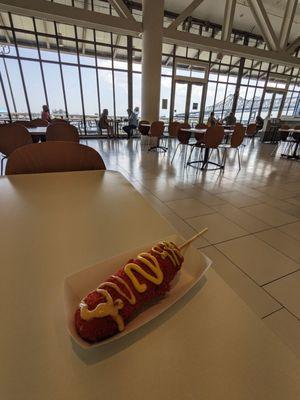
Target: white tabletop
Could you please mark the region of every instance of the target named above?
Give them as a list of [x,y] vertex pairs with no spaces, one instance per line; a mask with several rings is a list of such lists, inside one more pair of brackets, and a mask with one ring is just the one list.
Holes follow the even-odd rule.
[[299,361],[267,328],[212,269],[207,275],[207,279],[187,296],[164,314],[135,333],[104,348],[85,351],[73,344],[66,330],[63,306],[63,281],[66,276],[115,254],[167,236],[173,231],[164,218],[160,217],[119,173],[92,171],[82,172],[10,176],[0,178],[1,256],[0,280],[1,284],[1,308],[0,351],[1,360],[0,387],[0,398],[4,400],[137,400],[182,400],[186,399],[213,400],[294,400],[300,398]]
[[287,129],[283,128],[279,128],[279,131],[285,132],[296,133],[300,133],[300,130],[298,129],[289,128]]
[[[181,128],[180,131],[195,133],[206,133],[208,128],[199,128],[201,129],[193,128]],[[225,134],[229,134],[234,132],[234,130],[232,129],[224,129]]]
[[27,128],[28,132],[32,135],[41,135],[46,134],[47,127],[37,127],[35,128]]

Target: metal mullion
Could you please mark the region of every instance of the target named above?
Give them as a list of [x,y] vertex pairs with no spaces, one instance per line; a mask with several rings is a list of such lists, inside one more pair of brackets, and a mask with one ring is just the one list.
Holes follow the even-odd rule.
[[[254,97],[251,108],[250,113],[250,115],[252,115],[254,103],[257,91],[257,89],[262,89],[262,88],[258,86],[258,83],[261,71],[262,71],[262,62],[260,62],[260,66],[258,70],[257,69],[258,73],[258,74],[256,82],[256,86],[255,90]],[[250,122],[250,117],[249,115],[249,121],[247,122]]]
[[225,91],[223,104],[221,117],[223,120],[224,108],[225,102],[227,94],[228,86],[229,82],[228,84],[228,78],[227,80],[226,87]]
[[202,85],[202,96],[200,105],[199,120],[198,122],[201,123],[203,123],[205,112],[205,106],[207,94],[207,89],[208,83],[206,83]]
[[[7,81],[9,86],[11,96],[14,109],[14,112],[17,113],[17,110],[14,96],[11,84],[11,82],[8,71],[6,63],[5,58],[6,57],[2,56],[3,64],[4,64],[5,72],[7,77]],[[17,60],[17,56],[15,59]]]
[[215,93],[213,107],[214,110],[215,108],[217,94],[217,91],[219,83],[219,79],[220,71],[221,62],[219,62],[219,65],[217,75],[217,79],[216,84],[217,82]]
[[266,73],[266,77],[265,84],[263,90],[263,94],[259,108],[258,113],[258,115],[260,115],[264,101],[267,85],[267,83],[268,81],[271,68],[271,63],[269,63],[269,65],[268,69]]
[[[290,92],[291,96],[288,103],[287,107],[287,111],[286,112],[288,113],[290,106],[292,98],[294,91],[290,91]],[[288,94],[289,92],[289,91],[287,92]]]
[[59,45],[58,37],[57,26],[56,22],[54,22],[55,31],[55,35],[57,47],[58,57],[59,61],[58,61],[60,72],[62,87],[64,101],[66,114],[66,118],[69,118],[68,110],[67,105],[65,87],[63,75],[62,65],[60,52]]
[[[98,108],[98,113],[100,119],[101,109],[100,95],[99,82],[98,70],[97,55],[96,38],[96,31],[94,28],[93,32],[94,44],[95,58],[96,74],[97,90]],[[93,7],[93,2],[92,4],[92,9]]]
[[[298,78],[299,79],[297,76],[294,86],[294,88],[291,92],[291,96],[288,107],[287,108],[287,114],[289,110],[289,109],[291,105],[291,100],[292,102],[293,95],[296,91],[295,88],[298,82]],[[297,100],[296,103],[297,105]],[[298,95],[299,97],[299,94]]]
[[[75,32],[75,39],[77,55],[77,60],[78,64],[77,66],[79,74],[79,80],[81,99],[82,109],[83,115],[84,131],[85,135],[87,134],[86,129],[86,124],[85,111],[84,104],[83,91],[82,82],[81,69],[79,53],[78,39],[77,32],[77,28],[78,27],[74,26]],[[74,4],[74,1],[73,2]]]
[[133,84],[132,65],[132,38],[131,36],[127,36],[127,41],[128,47],[127,56],[128,62],[127,75],[128,95],[128,108],[133,109]]
[[[244,112],[247,99],[248,90],[249,88],[249,84],[246,86],[245,84],[246,88],[245,97],[244,99],[242,111],[241,117],[241,121],[242,121]],[[243,84],[242,86],[244,86]]]
[[[112,68],[112,74],[113,92],[113,105],[114,119],[116,122],[116,111],[115,94],[115,80],[114,71],[115,73],[114,66],[113,48],[112,44],[113,42],[113,37],[112,33],[110,33],[111,39],[111,50]],[[118,132],[116,132],[114,133],[118,135]]]
[[33,23],[35,35],[37,48],[38,52],[40,69],[41,73],[43,86],[45,97],[46,103],[48,106],[49,108],[49,101],[46,88],[44,73],[42,64],[41,57],[40,47],[38,41],[38,37],[36,29],[36,25],[35,18],[33,18]]
[[2,75],[0,71],[0,82],[4,98],[8,114],[10,121],[11,123],[12,121],[12,120],[9,106],[7,96],[5,91]]
[[185,113],[185,122],[188,122],[189,118],[190,110],[190,104],[191,98],[192,84],[189,82],[187,82],[187,91],[186,96]]
[[295,109],[294,107],[293,117],[298,109],[300,102],[300,93],[299,91],[298,96],[296,102]]
[[173,64],[171,80],[171,91],[170,104],[169,119],[169,123],[171,123],[173,121],[174,117],[174,111],[175,93],[175,86],[176,64],[175,60],[176,56],[176,45],[173,45]]
[[[255,100],[256,94],[258,88],[259,87],[255,86],[255,89],[251,105],[249,113],[248,122],[247,124],[249,124],[251,118],[253,106]],[[252,85],[251,87],[253,87]]]
[[[29,101],[26,89],[25,81],[22,68],[17,42],[15,32],[13,28],[12,33],[14,42],[16,50],[18,63],[20,71],[21,78],[24,92],[26,105],[28,110],[28,114],[31,121],[32,117],[30,109]],[[8,13],[10,22],[12,27],[13,27],[13,22],[12,18],[11,13]]]
[[[298,77],[297,77],[295,82],[293,90],[291,92],[291,97],[289,101],[289,103],[287,107],[287,112],[288,114],[288,110],[289,110],[293,95],[293,94],[295,91],[295,87],[298,81]],[[292,74],[294,70],[294,68],[292,68],[290,76],[291,76],[291,79],[293,75]],[[289,91],[288,89],[287,94]]]

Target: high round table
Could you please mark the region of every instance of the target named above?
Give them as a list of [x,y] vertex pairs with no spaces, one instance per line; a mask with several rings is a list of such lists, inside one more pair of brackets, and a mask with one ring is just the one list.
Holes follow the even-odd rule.
[[[209,162],[209,156],[210,148],[206,147],[205,148],[204,156],[203,160],[193,161],[188,162],[187,165],[191,165],[195,163],[202,163],[201,169],[203,170],[206,169]],[[185,132],[191,132],[189,133],[195,134],[197,133],[205,135],[207,131],[207,128],[203,128],[199,129],[195,128],[183,128],[179,130]],[[227,143],[227,141],[229,137],[234,131],[233,129],[224,129],[224,134]],[[224,166],[218,164],[219,168],[220,169],[224,169]]]

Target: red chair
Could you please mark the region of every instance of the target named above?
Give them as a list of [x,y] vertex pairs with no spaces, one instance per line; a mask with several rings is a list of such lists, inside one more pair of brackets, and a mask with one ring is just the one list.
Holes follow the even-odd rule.
[[248,125],[246,129],[245,138],[249,139],[250,142],[251,138],[253,141],[257,132],[257,127],[256,123],[252,123]]
[[[205,150],[204,159],[193,161],[188,161],[188,165],[190,165],[198,163],[202,163],[202,168],[203,170],[208,164],[212,164],[218,167],[213,169],[222,169],[224,165],[221,165],[220,158],[219,145],[221,144],[224,137],[224,128],[220,125],[215,125],[215,126],[208,128],[205,135],[201,140],[200,147]],[[216,163],[209,160],[213,152],[213,150],[217,150],[218,158],[220,163]],[[191,151],[195,148],[196,146],[194,145]],[[191,158],[191,153],[189,159]]]
[[23,125],[19,124],[11,123],[13,124],[5,124],[1,125],[0,130],[0,151],[3,155],[1,159],[1,176],[3,173],[3,164],[4,160],[8,158],[13,151],[19,147],[27,145],[32,144],[32,140],[31,136]]
[[189,129],[191,128],[190,124],[186,123],[180,123],[179,129],[178,130],[177,137],[179,142],[177,145],[171,161],[171,165],[172,164],[176,154],[179,147],[182,147],[186,149],[190,145],[189,143],[191,136],[191,132],[186,132],[181,130],[184,129]]
[[106,168],[104,163],[99,153],[91,147],[71,142],[64,142],[55,141],[51,142],[46,142],[24,146],[17,149],[9,156],[6,168],[6,175],[21,174],[44,173],[53,172],[78,171],[91,170],[105,170]]
[[178,129],[179,131],[180,123],[177,121],[173,121],[171,122],[170,122],[168,130],[169,135],[169,139],[170,138],[174,139],[175,137],[177,140]]
[[235,149],[238,155],[239,169],[240,170],[241,169],[241,165],[239,149],[243,142],[245,134],[245,131],[243,125],[239,123],[238,122],[235,126],[234,131],[231,137],[231,141],[229,145],[225,143],[220,145],[219,148],[223,148],[224,149],[223,162],[222,160],[223,167],[225,167],[227,154],[228,149]]
[[54,124],[50,124],[47,129],[46,134],[46,141],[67,141],[79,143],[79,135],[77,130],[75,126],[68,124],[61,123],[58,123]]
[[38,118],[36,119],[35,119],[31,121],[32,127],[47,127],[49,123],[48,122],[48,121]]
[[160,145],[160,141],[163,137],[164,129],[164,122],[160,121],[154,121],[151,125],[149,134],[149,138],[153,137],[157,138],[157,144],[156,146],[152,146],[147,150],[150,151],[160,149],[164,151],[165,152],[167,151],[167,147],[163,146]]
[[[140,132],[141,136],[148,136],[150,130],[150,122],[146,120],[141,120],[140,122],[139,120],[138,131]],[[148,124],[149,126],[147,126]]]
[[55,118],[51,120],[51,124],[61,123],[68,124],[69,124],[69,121],[65,120],[62,118]]

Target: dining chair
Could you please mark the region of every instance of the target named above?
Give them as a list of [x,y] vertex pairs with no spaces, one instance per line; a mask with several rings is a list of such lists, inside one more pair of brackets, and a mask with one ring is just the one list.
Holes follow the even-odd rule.
[[206,129],[209,127],[204,123],[198,123],[195,127],[195,129]]
[[246,139],[249,139],[249,143],[251,139],[254,140],[257,130],[257,125],[254,123],[252,123],[248,125],[246,129],[245,136]]
[[57,123],[55,124],[51,124],[47,127],[46,136],[46,141],[67,141],[79,143],[79,135],[77,130],[75,126],[69,124],[61,123]]
[[31,144],[17,149],[9,156],[6,167],[6,175],[21,174],[43,173],[54,172],[79,171],[90,170],[105,170],[106,168],[104,163],[100,155],[97,151],[90,147],[76,143],[71,142],[49,141],[51,142],[46,142],[35,144]]
[[[218,167],[216,169],[223,168],[220,157],[219,145],[221,144],[224,137],[224,128],[220,125],[216,125],[208,128],[205,134],[200,140],[199,146],[203,149],[205,149],[205,153],[204,160],[189,161],[188,160],[188,164],[199,163],[199,162],[203,163],[203,167],[208,164],[212,164]],[[212,154],[215,149],[218,155],[218,159],[219,163],[214,163],[216,162],[209,161]],[[191,158],[191,153],[189,159]]]
[[[144,141],[144,144],[149,145],[149,139],[150,123],[148,120],[140,120],[138,126],[138,131],[140,134],[141,138],[143,137],[147,137],[148,139],[146,144]],[[149,126],[145,126],[145,125],[149,125]],[[140,143],[143,144],[143,142]]]
[[160,149],[164,151],[165,152],[167,151],[167,147],[160,145],[160,141],[163,137],[164,129],[164,122],[160,121],[155,121],[153,122],[152,122],[149,133],[149,138],[151,138],[153,137],[157,139],[157,143],[155,146],[151,146],[148,150],[149,151]]
[[227,156],[227,151],[230,149],[235,149],[238,155],[239,169],[240,170],[241,168],[240,153],[239,149],[243,142],[245,134],[245,131],[243,125],[239,123],[237,123],[234,128],[233,134],[232,134],[231,138],[230,143],[223,143],[219,145],[219,149],[224,149],[224,152],[222,160],[222,164],[225,169],[225,167]]
[[[195,132],[195,138],[196,142],[192,144],[191,145],[191,150],[188,159],[187,163],[189,163],[193,152],[195,148],[199,148],[201,149],[201,153],[199,154],[202,154],[204,139],[206,133]],[[203,124],[199,124],[197,125],[196,125],[195,129],[204,129],[208,130],[207,125]]]
[[26,120],[15,120],[17,121],[11,122],[15,125],[21,125],[27,128],[31,128],[34,127],[34,123],[33,125],[32,121]]
[[1,125],[0,130],[0,153],[2,154],[1,163],[1,176],[3,173],[3,166],[4,160],[8,158],[13,151],[19,147],[27,145],[32,144],[32,140],[31,136],[23,125],[19,124],[9,123],[11,124],[5,124]]
[[31,120],[31,123],[34,128],[35,127],[44,127],[48,126],[49,122],[45,120],[38,118]]
[[150,122],[147,120],[140,120],[138,126],[138,130],[142,137],[143,136],[148,136],[150,130],[150,126],[145,126],[145,124],[148,125],[150,125]]
[[61,123],[68,124],[69,124],[69,121],[66,120],[62,118],[53,118],[55,119],[51,119],[51,124]]
[[169,138],[172,139],[177,139],[178,129],[179,131],[180,123],[177,121],[174,121],[170,122],[168,129]]
[[189,143],[191,136],[191,132],[186,132],[181,130],[184,129],[189,129],[191,128],[190,124],[186,123],[180,123],[178,131],[177,136],[179,142],[177,145],[172,158],[171,160],[171,164],[172,164],[178,149],[180,148],[178,147],[184,148],[186,151],[187,147],[190,145]]

